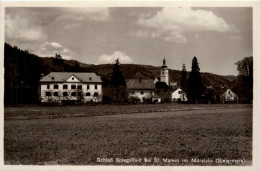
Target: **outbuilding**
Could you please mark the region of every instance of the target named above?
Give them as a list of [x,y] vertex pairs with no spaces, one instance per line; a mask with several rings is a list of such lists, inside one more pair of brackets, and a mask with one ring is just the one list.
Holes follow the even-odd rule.
[[220,101],[223,103],[236,103],[238,99],[237,95],[230,89],[228,89],[224,91],[225,92],[221,94],[220,97]]
[[171,101],[174,102],[187,102],[188,100],[186,93],[184,91],[183,92],[181,88],[177,87],[175,88],[174,88],[171,94]]

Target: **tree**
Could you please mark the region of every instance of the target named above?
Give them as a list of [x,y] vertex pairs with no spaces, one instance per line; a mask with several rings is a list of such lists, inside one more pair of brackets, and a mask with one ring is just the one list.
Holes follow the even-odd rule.
[[192,65],[191,72],[189,76],[188,85],[188,95],[189,101],[197,103],[203,92],[203,87],[202,80],[200,74],[200,70],[198,62],[196,56],[192,59]]
[[64,64],[64,62],[61,55],[59,54],[55,54],[55,58],[53,59],[53,63],[54,67],[55,65],[63,68]]
[[216,103],[218,100],[218,96],[219,96],[216,91],[215,88],[211,87],[208,87],[205,92],[206,95],[205,95],[207,99],[207,102],[210,103]]
[[111,86],[116,88],[120,86],[126,86],[126,84],[125,79],[120,69],[120,66],[119,59],[116,59],[116,61],[114,65],[113,71],[111,79],[111,83],[110,84]]
[[246,57],[239,61],[235,63],[237,65],[237,69],[239,73],[238,77],[237,78],[234,83],[234,89],[238,95],[239,101],[241,103],[252,103],[253,97],[253,58],[251,55],[250,57]]
[[187,82],[186,78],[187,74],[185,64],[183,64],[181,74],[181,78],[180,83],[182,91],[182,94],[183,98],[182,99],[186,98],[185,97],[186,91],[187,93],[186,80]]
[[128,92],[127,91],[125,79],[120,69],[120,65],[119,60],[118,58],[115,62],[111,79],[109,91],[107,95],[105,96],[108,96],[108,99],[111,99],[113,103],[123,103],[127,101]]
[[234,64],[238,65],[237,66],[237,69],[239,73],[239,76],[253,77],[253,58],[251,55],[250,57],[246,57],[241,60],[240,60]]

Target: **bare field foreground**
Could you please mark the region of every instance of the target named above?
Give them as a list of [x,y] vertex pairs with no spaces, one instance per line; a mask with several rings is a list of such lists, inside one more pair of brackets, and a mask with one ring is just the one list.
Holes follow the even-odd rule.
[[212,104],[208,105],[200,104],[196,105],[184,104],[157,104],[155,105],[138,105],[104,106],[44,107],[39,107],[5,108],[4,123],[4,158],[5,164],[44,165],[252,165],[252,105],[232,104]]

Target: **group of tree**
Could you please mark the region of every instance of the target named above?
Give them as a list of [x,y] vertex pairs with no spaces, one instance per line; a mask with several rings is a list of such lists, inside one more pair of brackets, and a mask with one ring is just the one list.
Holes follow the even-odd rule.
[[52,61],[52,66],[51,70],[53,71],[60,72],[82,72],[80,65],[80,63],[76,60],[71,62],[71,64],[69,65],[64,62],[64,60],[60,54],[55,54],[55,56]]
[[17,105],[25,103],[35,103],[38,99],[38,86],[41,75],[41,64],[38,56],[34,55],[22,50],[17,47],[13,47],[8,44],[5,44],[4,57],[4,66],[5,70],[4,75],[5,82],[4,83],[4,100],[5,104],[17,104]]
[[238,95],[240,104],[241,103],[252,103],[253,99],[253,57],[252,56],[248,57],[245,57],[241,60],[235,63],[237,65],[237,69],[239,73],[237,78],[234,82],[234,89]]
[[[205,88],[203,84],[202,78],[200,74],[200,70],[197,58],[195,56],[192,60],[192,65],[188,80],[187,79],[187,73],[185,65],[183,64],[181,73],[180,86],[183,92],[183,97],[186,93],[187,94],[189,103],[193,103],[204,102],[215,103],[220,102],[220,95],[218,90],[222,88],[228,88],[226,87],[220,86],[208,86],[211,88]],[[233,82],[233,86],[228,87],[230,88],[237,94],[238,98],[238,102],[243,103],[252,103],[253,99],[253,58],[251,55],[250,57],[246,57],[239,61],[235,63],[237,65],[237,69],[239,73],[237,77]]]
[[181,73],[180,86],[182,90],[182,95],[184,99],[185,94],[187,94],[188,100],[189,102],[194,103],[198,103],[202,98],[203,93],[204,89],[203,82],[202,84],[202,79],[200,74],[200,70],[198,61],[196,57],[195,56],[192,60],[192,65],[188,80],[187,79],[187,73],[186,69],[185,64],[183,64]]

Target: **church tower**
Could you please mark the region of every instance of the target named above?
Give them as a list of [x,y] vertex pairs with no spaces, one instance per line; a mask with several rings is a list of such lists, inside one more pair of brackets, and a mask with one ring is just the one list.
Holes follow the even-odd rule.
[[169,87],[169,75],[168,68],[167,67],[165,57],[163,60],[163,65],[161,66],[160,81],[163,82],[165,82]]

